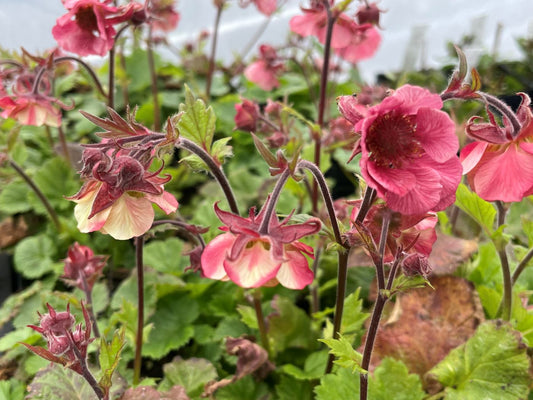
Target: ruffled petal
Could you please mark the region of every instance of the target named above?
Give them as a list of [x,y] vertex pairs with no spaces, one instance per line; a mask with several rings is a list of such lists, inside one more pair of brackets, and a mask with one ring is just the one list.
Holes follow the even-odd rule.
[[227,233],[218,236],[211,240],[202,253],[201,258],[201,266],[203,275],[208,278],[220,280],[227,280],[227,275],[223,265],[228,251],[233,244],[235,237],[233,234]]
[[462,164],[463,170],[463,174],[466,174],[473,170],[478,164],[483,156],[489,144],[485,142],[474,142],[465,146],[461,151],[460,156],[460,160]]
[[448,115],[443,111],[425,107],[420,107],[417,114],[416,124],[417,122],[416,136],[426,153],[434,160],[438,162],[443,162],[455,156],[459,147],[458,139],[455,133],[455,125]]
[[285,255],[286,261],[282,263],[276,277],[280,284],[290,289],[294,289],[299,290],[312,283],[314,276],[313,272],[309,268],[308,262],[305,256],[291,246],[285,246]]
[[417,182],[417,178],[416,174],[409,170],[405,169],[388,168],[379,166],[372,162],[366,163],[366,168],[362,168],[363,175],[366,179],[368,174],[373,181],[377,182],[379,186],[374,188],[378,190],[378,193],[391,192],[396,194],[399,196],[403,196],[413,189]]
[[150,229],[154,219],[154,211],[151,202],[144,197],[133,197],[126,193],[119,198],[110,208],[109,214],[106,222],[100,231],[109,235],[118,240],[125,240],[142,235]]

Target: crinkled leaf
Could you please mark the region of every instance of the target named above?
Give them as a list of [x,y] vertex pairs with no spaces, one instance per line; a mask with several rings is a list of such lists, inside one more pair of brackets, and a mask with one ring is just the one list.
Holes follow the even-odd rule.
[[314,390],[316,394],[316,400],[348,399],[355,399],[359,398],[359,374],[353,374],[348,368],[339,368],[335,373],[331,373],[322,377],[320,380],[320,385],[316,386]]
[[280,382],[276,386],[275,390],[279,400],[312,400],[312,390],[311,383],[309,382],[299,380],[286,376],[281,376]]
[[496,214],[496,209],[492,204],[482,199],[475,193],[469,190],[464,184],[460,184],[456,193],[456,205],[471,217],[479,224],[489,237],[492,235],[494,222]]
[[186,393],[184,388],[180,386],[176,386],[172,387],[169,391],[165,392],[161,392],[152,387],[148,386],[138,386],[134,388],[129,388],[119,400],[190,400]]
[[328,351],[322,351],[316,352],[310,354],[305,361],[303,370],[292,364],[287,364],[281,367],[282,371],[287,374],[296,379],[301,380],[307,380],[318,379],[324,375],[324,373],[329,355]]
[[352,372],[367,373],[364,369],[361,368],[362,355],[353,348],[350,341],[341,335],[338,339],[331,338],[325,339],[318,339],[330,348],[330,353],[336,357],[334,363],[345,368],[350,368]]
[[179,110],[183,113],[177,124],[179,134],[193,141],[205,149],[210,149],[215,129],[216,117],[214,112],[211,106],[207,107],[203,100],[195,98],[190,88],[186,84],[185,89],[185,103],[180,105]]
[[218,375],[215,368],[212,363],[205,359],[199,358],[193,358],[185,360],[180,357],[175,357],[172,362],[164,364],[163,369],[164,373],[164,377],[159,386],[159,390],[169,390],[172,386],[177,385],[184,387],[189,397],[198,397],[202,392],[205,384],[212,380],[216,379]]
[[22,240],[16,245],[14,255],[14,261],[15,269],[27,278],[34,279],[38,278],[47,273],[53,271],[54,265],[52,258],[55,252],[55,248],[54,244],[50,238],[42,234],[35,236],[29,237]]
[[210,153],[215,160],[217,160],[220,165],[223,164],[225,159],[233,156],[233,150],[232,146],[226,144],[233,138],[229,137],[224,138],[220,139],[213,142]]
[[149,336],[148,341],[143,347],[143,355],[156,359],[161,358],[172,350],[178,349],[185,344],[194,335],[194,329],[191,323],[199,316],[199,308],[196,300],[186,297],[179,297],[175,294],[170,294],[160,299],[157,303],[156,311],[149,321],[153,323],[154,327]]
[[24,213],[32,209],[32,206],[28,200],[28,194],[30,190],[27,184],[17,181],[15,181],[3,186],[0,192],[0,212],[8,214]]
[[152,267],[157,271],[164,273],[169,273],[178,276],[182,275],[184,269],[189,263],[188,257],[182,255],[183,242],[176,238],[169,238],[165,240],[155,240],[146,244],[144,248],[144,264]]
[[523,399],[528,396],[528,387],[530,380],[528,372],[529,362],[526,352],[526,346],[522,343],[519,333],[513,330],[509,324],[498,321],[488,321],[480,326],[474,335],[464,344],[450,352],[448,356],[428,373],[428,378],[437,380],[444,386],[447,400],[472,400],[485,399],[489,393],[491,398],[502,400],[514,400]]
[[99,384],[102,388],[109,390],[112,384],[111,378],[116,368],[117,368],[121,353],[125,343],[125,330],[123,327],[120,332],[115,332],[110,343],[108,343],[103,337],[101,340],[99,359],[102,376],[100,379]]

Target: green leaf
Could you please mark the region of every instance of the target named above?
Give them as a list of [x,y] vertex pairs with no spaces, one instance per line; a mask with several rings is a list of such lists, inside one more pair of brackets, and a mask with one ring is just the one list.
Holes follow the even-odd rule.
[[280,400],[312,400],[312,389],[310,383],[285,376],[281,376],[280,383],[276,387],[276,393],[279,399]]
[[220,389],[216,393],[216,400],[255,400],[265,398],[264,396],[267,396],[268,390],[266,384],[262,382],[255,382],[252,377],[249,375],[231,384]]
[[15,246],[14,259],[15,269],[25,277],[31,279],[36,279],[49,272],[53,271],[54,267],[53,261],[51,257],[54,255],[55,247],[51,239],[46,236],[41,234],[36,236],[29,237],[22,240]]
[[238,305],[237,308],[238,313],[241,315],[241,320],[249,327],[253,329],[258,329],[257,316],[255,311],[253,307],[249,306],[242,305]]
[[327,345],[330,349],[330,353],[334,355],[336,359],[334,363],[343,367],[351,369],[353,372],[366,373],[365,369],[362,369],[360,365],[362,360],[362,355],[353,348],[351,342],[341,335],[338,339],[331,338],[325,339],[318,339]]
[[232,146],[226,144],[233,138],[229,137],[224,138],[220,139],[213,142],[210,153],[214,159],[216,159],[220,164],[224,164],[225,159],[233,156],[233,150]]
[[409,374],[407,366],[400,361],[389,358],[385,358],[376,369],[369,383],[369,399],[378,400],[421,400],[426,397],[426,393],[422,390],[422,383],[419,376],[415,374]]
[[156,359],[163,357],[172,350],[177,349],[186,344],[189,339],[193,337],[194,331],[192,323],[199,315],[199,308],[196,300],[186,297],[179,297],[175,294],[170,294],[160,299],[157,303],[156,312],[149,320],[154,326],[149,336],[148,342],[143,346],[143,355]]
[[370,314],[363,311],[363,301],[360,297],[360,288],[359,288],[344,299],[344,310],[342,318],[341,328],[341,332],[343,335],[352,334],[358,332],[362,327],[364,323]]
[[11,379],[5,380],[0,381],[0,400],[24,400],[25,384],[19,381],[15,379]]
[[318,379],[324,375],[324,373],[329,355],[327,351],[321,351],[312,353],[308,356],[304,364],[304,368],[303,370],[294,365],[290,364],[283,365],[281,368],[283,372],[298,380],[307,380]]
[[188,257],[180,255],[182,252],[183,242],[176,238],[169,238],[163,241],[159,240],[154,240],[146,244],[144,248],[144,264],[152,267],[157,271],[164,273],[169,273],[178,276],[182,275],[184,269],[189,263]]
[[339,368],[335,373],[331,373],[321,378],[319,386],[315,387],[316,400],[349,399],[359,399],[359,374],[353,374],[349,369],[343,368]]
[[200,145],[205,149],[210,149],[215,129],[216,117],[214,112],[211,106],[207,107],[203,100],[195,98],[189,87],[185,84],[185,103],[180,105],[179,110],[183,113],[177,124],[177,127],[180,134]]
[[464,344],[450,352],[447,357],[429,372],[429,377],[437,380],[445,386],[446,400],[471,400],[486,399],[489,393],[491,398],[496,398],[500,400],[516,400],[526,398],[528,394],[529,374],[528,375],[529,362],[526,352],[526,347],[521,341],[519,333],[513,330],[509,324],[498,321],[489,321],[479,326],[475,334]]
[[0,193],[0,212],[8,214],[24,213],[32,209],[32,205],[28,201],[28,194],[30,190],[27,184],[18,181],[14,181],[4,186]]
[[497,213],[494,205],[482,199],[475,193],[469,190],[464,184],[460,184],[456,193],[456,205],[476,221],[482,228],[489,237],[492,235],[494,222]]
[[168,390],[175,385],[179,385],[184,387],[189,397],[196,397],[201,394],[206,383],[212,380],[217,379],[218,375],[216,369],[210,361],[200,358],[193,358],[185,360],[177,356],[170,363],[164,364],[163,369],[164,373],[164,377],[159,386],[160,391]]
[[100,366],[102,373],[102,377],[100,378],[99,385],[103,388],[109,389],[111,387],[112,383],[111,379],[120,359],[120,355],[125,343],[125,330],[123,327],[120,332],[115,332],[111,342],[107,343],[103,337],[101,340],[100,352],[99,357]]
[[71,370],[55,364],[51,364],[46,369],[39,371],[29,385],[27,399],[58,400],[96,400],[98,399],[92,388],[82,376],[76,373]]

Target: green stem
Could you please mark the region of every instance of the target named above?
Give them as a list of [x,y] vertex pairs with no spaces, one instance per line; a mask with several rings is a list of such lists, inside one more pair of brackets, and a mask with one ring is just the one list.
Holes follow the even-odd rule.
[[533,248],[531,248],[518,265],[512,276],[512,284],[514,285],[523,271],[527,266],[530,261],[533,257]]
[[143,331],[144,323],[144,287],[143,254],[143,248],[144,238],[142,235],[135,238],[136,258],[137,279],[138,301],[138,315],[136,337],[133,384],[135,386],[139,384],[140,380],[142,360]]
[[27,175],[21,167],[13,160],[9,158],[9,164],[23,179],[27,183],[37,196],[47,211],[49,215],[57,230],[61,233],[62,229],[58,216],[46,197],[31,178]]
[[261,341],[263,347],[268,354],[271,355],[271,351],[265,321],[262,309],[261,300],[262,297],[260,288],[258,288],[253,290],[253,302],[254,308],[256,315]]
[[152,30],[152,26],[151,24],[148,31],[147,46],[147,53],[149,70],[150,74],[152,95],[153,99],[154,111],[154,130],[158,132],[161,130],[161,112],[158,99],[157,76],[155,66],[153,50]]

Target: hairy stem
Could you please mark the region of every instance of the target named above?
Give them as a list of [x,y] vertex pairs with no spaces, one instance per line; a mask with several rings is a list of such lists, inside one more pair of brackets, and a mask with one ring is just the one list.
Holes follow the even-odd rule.
[[61,232],[62,228],[58,216],[46,197],[38,187],[35,183],[24,171],[13,159],[9,159],[9,164],[22,178],[30,187],[34,192],[41,202],[47,211],[49,215],[57,230]]
[[239,215],[239,212],[236,200],[228,180],[221,167],[218,166],[210,155],[202,148],[190,140],[182,137],[180,137],[176,143],[176,147],[185,149],[198,156],[207,166],[221,187],[226,197],[230,208],[233,213]]
[[519,277],[533,257],[533,248],[531,248],[518,265],[512,276],[512,284],[514,285],[518,279]]
[[206,98],[208,101],[210,97],[212,81],[215,68],[216,46],[217,46],[218,34],[219,26],[223,7],[223,3],[217,7],[217,9],[214,27],[213,35],[212,39],[210,56],[209,61],[208,73],[206,83]]
[[258,289],[253,290],[253,302],[254,308],[256,315],[258,326],[259,331],[262,345],[265,350],[270,356],[271,352],[267,331],[261,303],[261,292],[260,288],[256,288]]
[[85,62],[79,58],[72,56],[62,56],[54,59],[54,64],[66,61],[73,61],[79,64],[84,67],[84,68],[89,74],[91,78],[95,84],[97,89],[102,96],[107,97],[107,96],[99,79],[93,69]]
[[107,397],[102,389],[90,371],[87,365],[87,360],[82,355],[77,347],[71,332],[66,332],[70,343],[70,347],[74,353],[82,371],[82,375],[83,377],[91,387],[99,399],[103,400],[107,400]]
[[268,234],[268,230],[272,216],[275,212],[275,208],[283,187],[287,181],[290,176],[290,171],[286,168],[278,179],[274,188],[266,204],[266,208],[264,211],[264,217],[258,231],[262,234]]
[[93,310],[92,291],[89,287],[86,277],[83,271],[84,270],[80,270],[79,275],[83,288],[83,291],[86,297],[86,308],[92,323],[93,331],[96,338],[100,338],[100,333],[98,327],[96,318]]
[[144,238],[142,235],[135,238],[136,258],[137,279],[138,301],[138,315],[136,337],[133,384],[135,386],[140,382],[143,338],[144,316],[144,293],[143,248]]

